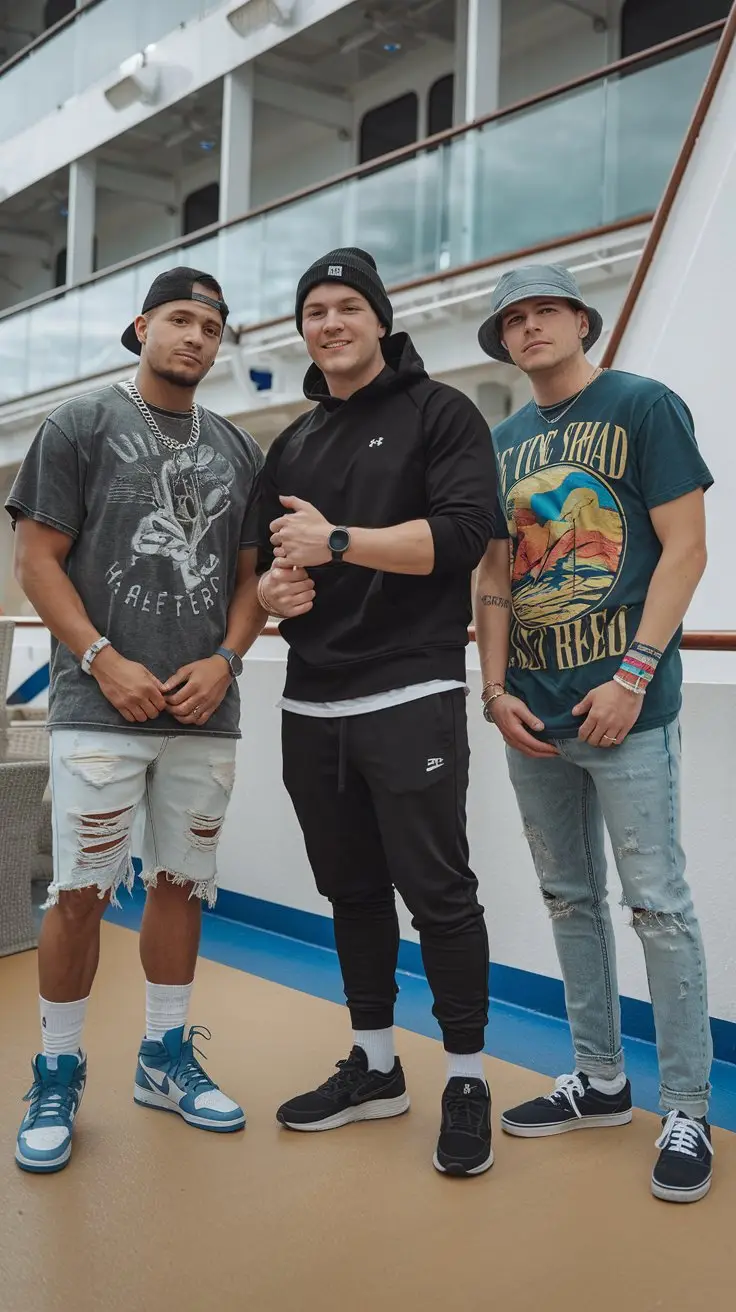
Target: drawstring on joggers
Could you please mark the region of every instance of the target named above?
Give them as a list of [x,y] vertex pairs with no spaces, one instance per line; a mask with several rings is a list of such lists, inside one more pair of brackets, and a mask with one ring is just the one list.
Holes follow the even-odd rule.
[[338,741],[338,794],[344,793],[346,785],[346,771],[347,761],[346,757],[347,727],[348,721],[347,717],[342,717],[340,721]]

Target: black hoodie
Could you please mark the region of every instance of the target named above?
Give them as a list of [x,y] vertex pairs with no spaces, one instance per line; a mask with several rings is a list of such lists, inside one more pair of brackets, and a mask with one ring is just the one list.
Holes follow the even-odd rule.
[[281,624],[281,633],[290,647],[285,695],[295,700],[328,701],[357,697],[435,679],[463,679],[471,609],[470,580],[490,538],[508,536],[497,507],[495,460],[488,425],[469,398],[454,388],[430,379],[409,337],[401,332],[382,342],[386,367],[375,380],[344,401],[331,397],[322,372],[313,364],[305,377],[304,394],[318,405],[296,420],[274,442],[267,455],[262,482],[259,568],[264,571],[273,561],[269,524],[284,513],[278,496],[296,496],[313,504],[332,524],[371,529],[427,518],[434,539],[435,565],[429,576],[388,573],[345,563],[309,568],[317,592],[311,612]]

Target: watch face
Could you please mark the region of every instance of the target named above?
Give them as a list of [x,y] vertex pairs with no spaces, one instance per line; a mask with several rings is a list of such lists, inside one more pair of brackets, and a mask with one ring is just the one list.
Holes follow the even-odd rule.
[[346,528],[336,528],[329,535],[328,543],[331,551],[341,553],[345,552],[348,548],[350,544],[350,536]]
[[243,662],[239,655],[233,654],[230,660],[230,666],[233,676],[237,678],[242,674],[243,668]]

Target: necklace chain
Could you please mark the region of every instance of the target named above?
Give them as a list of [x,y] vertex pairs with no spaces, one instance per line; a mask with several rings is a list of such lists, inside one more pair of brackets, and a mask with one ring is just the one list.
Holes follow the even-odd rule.
[[190,436],[187,442],[181,443],[169,437],[162,432],[148,406],[134,383],[129,381],[122,385],[124,390],[137,407],[151,431],[160,443],[168,449],[177,452],[188,449],[196,445],[200,436],[200,416],[198,407],[194,403],[191,408],[192,425]]
[[543,422],[558,423],[564,416],[578,401],[588,387],[603,373],[603,369],[599,366],[591,375],[583,387],[565,406],[559,414],[553,415],[543,413],[543,409],[548,411],[554,408],[554,406],[549,406],[542,408],[535,402],[535,407],[539,416]]

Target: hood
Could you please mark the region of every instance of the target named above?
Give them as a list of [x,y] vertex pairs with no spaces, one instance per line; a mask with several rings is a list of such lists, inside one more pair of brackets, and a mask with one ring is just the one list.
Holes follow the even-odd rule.
[[[407,333],[401,332],[382,339],[382,351],[386,366],[378,376],[354,395],[364,399],[393,391],[400,391],[427,377],[423,362]],[[323,372],[313,363],[306,373],[303,391],[308,400],[322,404],[327,410],[336,409],[346,402],[331,396]]]

